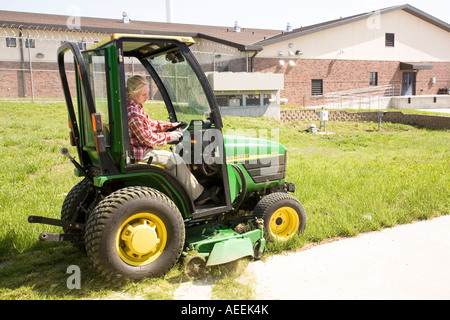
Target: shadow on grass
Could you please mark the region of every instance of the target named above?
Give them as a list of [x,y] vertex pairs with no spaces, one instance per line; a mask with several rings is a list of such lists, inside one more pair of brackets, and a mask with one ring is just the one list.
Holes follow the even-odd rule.
[[[116,290],[120,288],[121,284],[113,284],[102,279],[89,267],[89,262],[85,254],[78,249],[74,248],[69,244],[53,243],[39,243],[26,251],[16,255],[5,264],[6,266],[0,269],[0,299],[87,299],[91,297],[93,291],[104,290]],[[68,272],[68,267],[76,264],[80,269],[80,279],[81,289],[69,289],[67,285],[68,279],[74,272]]]
[[[118,299],[145,299],[172,299],[171,293],[182,279],[179,273],[175,272],[160,278],[146,279],[140,281],[118,280],[112,281],[102,276],[92,268],[89,260],[83,251],[73,247],[68,243],[42,243],[38,242],[31,248],[22,253],[17,254],[12,258],[0,262],[0,300],[47,300]],[[74,272],[68,267],[77,266],[80,271],[80,289],[69,289],[74,282]]]
[[[240,264],[243,261],[235,261],[222,265],[208,268],[207,272],[194,279],[187,277],[184,272],[184,259],[180,259],[170,271],[163,277],[145,279],[137,281],[126,280],[120,281],[113,281],[99,274],[92,266],[84,251],[74,247],[68,243],[44,242],[36,242],[33,246],[24,252],[15,254],[12,258],[0,260],[0,300],[83,300],[102,299],[125,300],[137,299],[156,300],[172,300],[175,291],[181,283],[196,280],[209,280],[213,282],[224,279],[237,277],[241,270]],[[80,289],[69,289],[73,283],[73,272],[70,266],[77,266],[80,271]],[[0,242],[0,247],[11,243],[13,239],[9,239],[8,243]]]

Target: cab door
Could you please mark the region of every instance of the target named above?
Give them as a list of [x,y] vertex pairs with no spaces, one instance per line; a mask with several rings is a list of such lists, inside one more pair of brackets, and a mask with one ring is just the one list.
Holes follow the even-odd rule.
[[[108,81],[109,76],[106,59],[106,50],[102,49],[91,51],[87,51],[82,54],[75,43],[67,42],[58,49],[58,63],[64,94],[69,115],[69,119],[73,144],[77,147],[80,161],[83,168],[88,168],[92,166],[98,166],[102,174],[114,174],[119,172],[109,153],[111,145],[111,137],[110,132],[112,125],[110,114],[110,95]],[[75,75],[77,103],[77,107],[73,104],[65,63],[65,54],[70,51],[73,54]]]
[[[193,215],[194,219],[225,212],[232,209],[225,151],[222,134],[222,119],[213,92],[203,71],[187,45],[180,40],[173,38],[168,39],[160,38],[149,38],[124,37],[117,41],[118,55],[123,54],[124,57],[133,57],[139,61],[147,72],[147,77],[152,79],[155,86],[151,91],[155,94],[149,98],[165,104],[171,122],[181,121],[190,124],[189,128],[186,132],[182,142],[184,151],[180,155],[201,184],[205,187],[219,186],[221,190],[219,200],[214,206],[206,207],[197,207]],[[131,68],[125,65],[125,59],[119,59],[122,63],[118,70],[123,70],[123,83],[120,90],[125,91],[125,84],[128,77],[133,75],[133,71],[139,68],[135,65]],[[150,106],[147,112],[152,119],[152,110]],[[121,108],[126,111],[126,104]],[[167,120],[153,117],[156,120]]]

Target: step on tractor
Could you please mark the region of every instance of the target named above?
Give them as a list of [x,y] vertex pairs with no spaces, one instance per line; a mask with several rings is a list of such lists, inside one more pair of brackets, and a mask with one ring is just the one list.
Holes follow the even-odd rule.
[[[286,241],[303,232],[306,222],[306,213],[301,203],[291,194],[295,188],[294,184],[286,182],[286,148],[276,141],[233,135],[224,135],[222,119],[214,94],[204,73],[189,47],[195,43],[191,37],[114,34],[82,53],[75,42],[65,42],[58,50],[58,65],[68,113],[71,146],[60,150],[73,163],[75,175],[82,179],[68,192],[62,206],[60,219],[36,216],[30,216],[28,221],[62,227],[63,233],[40,233],[40,241],[68,241],[84,250],[95,268],[102,274],[110,278],[139,279],[164,275],[183,257],[187,276],[194,277],[210,266],[227,263],[244,257],[262,258],[267,241]],[[127,114],[126,80],[137,70],[144,73],[150,84],[150,93],[167,111],[168,119],[157,119],[181,124],[182,137],[169,148],[181,157],[200,184],[206,188],[216,187],[219,192],[208,202],[197,205],[174,173],[150,160],[145,163],[137,162],[131,154]]]

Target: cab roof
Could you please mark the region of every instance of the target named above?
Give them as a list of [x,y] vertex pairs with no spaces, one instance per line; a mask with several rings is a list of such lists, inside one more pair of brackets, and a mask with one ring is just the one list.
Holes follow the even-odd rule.
[[189,46],[195,43],[195,41],[192,37],[182,36],[177,36],[155,35],[149,35],[131,34],[115,33],[111,35],[88,49],[89,50],[95,49],[103,46],[113,41],[124,38],[130,39],[143,40],[169,40],[176,41],[184,43]]

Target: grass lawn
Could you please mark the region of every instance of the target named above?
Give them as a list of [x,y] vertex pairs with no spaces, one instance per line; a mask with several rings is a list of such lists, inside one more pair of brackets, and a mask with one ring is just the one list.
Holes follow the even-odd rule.
[[[327,131],[334,134],[324,135],[304,133],[305,126],[301,123],[284,124],[278,121],[259,118],[243,118],[226,117],[224,133],[254,130],[257,136],[277,137],[288,149],[288,180],[296,185],[295,195],[304,205],[308,218],[305,233],[282,246],[269,244],[269,254],[299,248],[308,243],[316,243],[330,238],[352,236],[360,233],[450,213],[450,201],[448,195],[450,184],[450,137],[448,131],[424,129],[406,125],[383,123],[383,129],[378,132],[376,123],[332,122],[327,124]],[[58,218],[65,195],[81,179],[74,176],[72,164],[58,152],[60,148],[69,145],[66,108],[63,103],[0,102],[0,299],[87,299],[111,297],[126,298],[137,296],[148,299],[171,299],[173,292],[183,280],[181,265],[176,265],[166,277],[122,284],[108,283],[91,270],[85,254],[65,243],[40,243],[37,238],[42,231],[60,232],[60,228],[27,223],[28,215],[39,215]],[[69,276],[66,272],[69,265],[80,266],[82,274],[82,289],[70,291],[65,284]],[[246,289],[227,298],[251,298],[251,290]],[[221,283],[228,288],[234,287],[233,280],[226,279]],[[218,267],[215,274],[233,274]],[[70,147],[71,154],[77,153]]]

